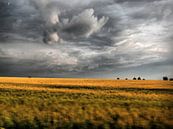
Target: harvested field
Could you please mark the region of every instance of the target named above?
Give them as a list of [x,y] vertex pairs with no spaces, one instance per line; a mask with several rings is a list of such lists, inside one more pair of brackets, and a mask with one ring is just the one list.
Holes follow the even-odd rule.
[[162,129],[173,128],[173,104],[173,82],[169,81],[157,81],[143,80],[139,81],[129,80],[114,80],[92,79],[66,79],[44,78],[0,78],[0,127],[7,129],[57,129],[119,129],[140,128],[149,129],[147,128],[156,129],[154,128]]

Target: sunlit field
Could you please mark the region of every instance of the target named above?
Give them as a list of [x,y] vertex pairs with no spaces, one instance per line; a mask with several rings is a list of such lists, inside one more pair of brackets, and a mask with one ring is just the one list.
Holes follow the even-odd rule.
[[169,129],[173,128],[173,82],[169,81],[131,80],[123,80],[79,79],[73,79],[27,78],[0,78],[0,129]]

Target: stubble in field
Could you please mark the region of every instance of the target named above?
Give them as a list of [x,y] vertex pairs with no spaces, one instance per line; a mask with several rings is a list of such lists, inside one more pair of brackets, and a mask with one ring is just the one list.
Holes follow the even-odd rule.
[[173,104],[173,83],[168,81],[143,81],[121,80],[116,80],[72,79],[61,79],[39,78],[0,78],[0,127],[9,129],[13,128],[22,129],[24,128],[29,129],[40,129],[38,128],[53,129],[59,128],[70,129],[88,129],[86,128],[95,129],[107,129],[146,128],[173,128]]

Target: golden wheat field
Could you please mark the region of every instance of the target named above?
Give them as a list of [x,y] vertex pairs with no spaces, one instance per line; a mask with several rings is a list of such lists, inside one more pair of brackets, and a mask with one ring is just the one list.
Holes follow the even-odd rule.
[[139,129],[169,129],[173,128],[173,82],[169,81],[135,80],[117,80],[95,79],[79,79],[33,78],[0,78],[0,128],[5,129]]

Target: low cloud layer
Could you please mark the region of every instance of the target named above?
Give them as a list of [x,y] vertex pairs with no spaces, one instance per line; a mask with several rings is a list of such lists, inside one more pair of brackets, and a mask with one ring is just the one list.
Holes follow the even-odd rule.
[[[143,0],[139,1],[135,0],[89,0],[85,1],[75,0],[71,1],[67,0],[18,0],[17,2],[13,0],[7,0],[0,3],[0,67],[1,75],[17,75],[24,76],[28,75],[43,76],[65,76],[82,75],[84,72],[90,76],[89,72],[108,72],[125,71],[122,69],[129,69],[142,66],[154,67],[155,63],[163,72],[162,67],[171,66],[173,65],[172,51],[173,23],[173,8],[172,10],[173,0]],[[162,74],[172,75],[171,69]]]

